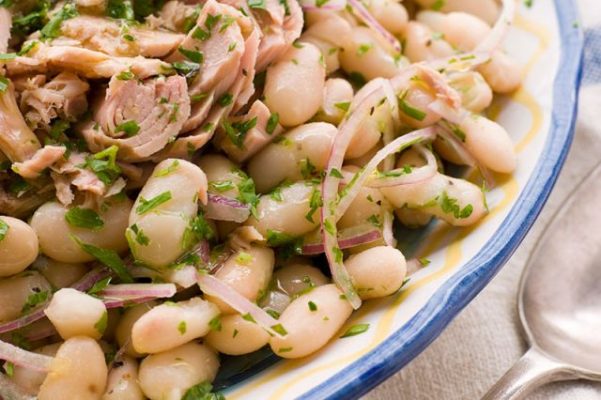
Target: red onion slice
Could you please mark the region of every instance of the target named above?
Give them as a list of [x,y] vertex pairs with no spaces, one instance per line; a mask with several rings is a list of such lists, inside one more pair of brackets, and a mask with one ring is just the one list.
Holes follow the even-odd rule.
[[177,291],[175,285],[171,283],[163,284],[147,284],[142,283],[138,284],[127,284],[109,285],[99,293],[102,297],[112,299],[151,298],[169,298],[175,295]]
[[503,8],[500,15],[488,36],[476,47],[475,51],[476,53],[481,52],[491,54],[499,48],[507,34],[508,30],[512,26],[515,16],[516,9],[515,4],[515,0],[503,0],[502,3]]
[[49,372],[53,357],[48,356],[27,351],[6,342],[0,341],[0,359],[8,361],[18,366],[32,370],[43,372]]
[[210,219],[222,221],[229,221],[241,223],[247,220],[250,215],[250,207],[235,199],[210,193],[208,195],[208,203],[206,207],[206,217]]
[[394,235],[393,229],[394,217],[392,207],[388,204],[386,204],[383,217],[383,223],[382,232],[384,241],[387,245],[392,247],[396,247],[397,241]]
[[96,283],[101,280],[106,278],[112,275],[110,271],[104,267],[96,267],[87,273],[75,283],[71,285],[71,288],[84,292],[90,289]]
[[44,310],[47,304],[37,308],[32,312],[28,314],[11,321],[0,324],[0,334],[10,332],[22,328],[42,319],[45,318]]
[[[381,231],[377,228],[371,225],[362,225],[362,226],[350,228],[339,231],[338,242],[341,249],[346,249],[373,242],[380,240],[383,236]],[[302,255],[308,256],[312,256],[324,253],[324,243],[307,243],[302,245]]]
[[249,315],[255,322],[272,335],[285,336],[285,329],[277,329],[282,327],[280,323],[266,312],[255,304],[250,301],[228,285],[213,276],[206,273],[199,273],[197,276],[197,281],[202,291],[218,298],[223,301],[244,316]]
[[395,170],[400,176],[383,176],[373,177],[367,180],[364,186],[375,188],[390,187],[417,183],[431,178],[436,174],[438,166],[436,158],[432,152],[423,146],[416,145],[416,149],[423,155],[426,161],[426,165],[412,169],[411,172],[407,173],[402,169],[396,169],[388,172],[389,175],[394,174]]
[[[321,231],[323,235],[324,251],[328,260],[333,280],[343,292],[353,308],[358,309],[361,305],[361,301],[344,266],[342,258],[342,252],[338,244],[336,223],[337,219],[336,210],[339,184],[340,180],[339,176],[347,149],[354,135],[364,120],[369,114],[372,107],[376,107],[382,98],[382,86],[373,88],[368,84],[356,94],[355,98],[363,99],[355,106],[351,104],[352,113],[347,114],[346,118],[339,127],[339,132],[334,141],[327,164],[326,173],[322,185],[323,205],[321,215]],[[333,170],[339,174],[333,174]],[[363,95],[366,90],[367,94]]]
[[462,123],[470,114],[466,109],[462,108],[456,109],[452,107],[447,103],[439,99],[438,99],[428,105],[428,109],[433,112],[437,114],[446,120],[450,122],[458,125]]
[[369,12],[362,3],[358,0],[347,0],[349,5],[362,22],[363,22],[371,29],[381,36],[385,41],[389,43],[397,54],[400,54],[402,51],[402,47],[399,41],[378,22]]

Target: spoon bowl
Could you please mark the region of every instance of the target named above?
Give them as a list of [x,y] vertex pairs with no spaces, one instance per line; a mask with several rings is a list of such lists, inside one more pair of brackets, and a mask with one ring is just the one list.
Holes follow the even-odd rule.
[[528,262],[521,280],[519,294],[519,314],[526,336],[531,348],[500,380],[485,396],[483,400],[505,400],[522,398],[533,387],[551,381],[584,378],[594,380],[601,380],[601,266],[601,210],[597,205],[601,196],[601,165],[598,165],[571,195],[548,227]]

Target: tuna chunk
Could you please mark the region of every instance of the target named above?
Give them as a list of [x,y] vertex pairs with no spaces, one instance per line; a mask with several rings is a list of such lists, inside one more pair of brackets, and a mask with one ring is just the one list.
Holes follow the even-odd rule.
[[48,66],[63,70],[65,69],[74,72],[87,78],[95,79],[102,78],[110,78],[124,71],[129,70],[139,78],[143,79],[153,76],[159,75],[171,70],[170,65],[158,59],[148,59],[140,56],[136,57],[117,57],[108,55],[101,52],[70,46],[56,46],[38,45],[33,58],[47,64]]
[[22,162],[27,160],[33,156],[41,147],[39,140],[26,123],[17,105],[15,97],[14,86],[11,82],[8,88],[4,93],[0,92],[0,151],[6,155],[11,162]]
[[82,15],[75,18],[64,21],[61,26],[61,31],[63,36],[77,41],[81,47],[115,56],[135,57],[140,55],[145,57],[158,58],[167,56],[177,48],[185,36],[181,34],[159,30],[152,30],[142,25],[125,26],[107,18],[86,15]]
[[39,177],[42,172],[62,158],[66,151],[65,146],[53,146],[49,145],[44,147],[36,152],[30,159],[23,162],[17,162],[13,164],[13,170],[22,177],[28,179],[35,179]]
[[11,13],[5,8],[0,7],[0,53],[6,53],[8,47],[8,43],[11,35],[10,34],[12,23]]
[[128,161],[141,161],[161,150],[179,134],[184,123],[190,115],[190,101],[187,91],[186,78],[179,76],[153,78],[145,81],[112,79],[103,102],[96,110],[94,118],[96,120],[89,123],[81,130],[89,147],[93,152],[97,152],[113,145],[119,146],[119,158]]
[[86,95],[89,89],[89,84],[74,74],[69,72],[62,72],[46,84],[44,75],[39,75],[32,79],[28,79],[24,89],[21,93],[20,102],[21,109],[25,112],[26,119],[32,126],[41,127],[48,129],[52,119],[59,117],[73,121],[87,110],[88,106]]
[[178,1],[172,0],[165,3],[158,15],[149,15],[146,20],[148,26],[153,29],[162,28],[177,32],[183,32],[190,27],[186,25],[191,17],[195,16],[196,10],[201,7],[197,5],[188,5]]

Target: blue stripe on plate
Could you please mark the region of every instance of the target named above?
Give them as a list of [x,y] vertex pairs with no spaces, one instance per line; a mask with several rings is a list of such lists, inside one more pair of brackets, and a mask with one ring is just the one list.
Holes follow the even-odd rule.
[[418,313],[400,329],[372,351],[300,397],[304,400],[345,399],[356,399],[400,369],[426,348],[444,329],[451,321],[490,281],[514,252],[538,216],[552,189],[567,155],[573,136],[582,66],[583,34],[581,29],[573,25],[579,18],[574,0],[555,0],[556,11],[559,22],[562,54],[554,84],[554,97],[550,132],[543,154],[525,188],[501,227],[480,252],[444,284]]
[[585,32],[584,63],[583,85],[601,83],[601,28],[595,28],[594,29],[590,29]]

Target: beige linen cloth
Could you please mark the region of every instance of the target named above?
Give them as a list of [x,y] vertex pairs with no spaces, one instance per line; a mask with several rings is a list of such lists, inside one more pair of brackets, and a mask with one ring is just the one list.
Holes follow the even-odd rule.
[[[601,64],[594,66],[595,70],[591,71],[591,65],[585,65],[585,77],[580,97],[580,110],[575,139],[567,161],[553,192],[541,215],[515,254],[498,275],[485,289],[449,326],[432,345],[403,369],[365,396],[363,400],[477,400],[516,362],[527,349],[522,333],[516,310],[518,284],[522,270],[536,242],[565,199],[582,179],[601,161]],[[582,381],[571,381],[546,385],[529,395],[527,400],[601,400],[601,384]],[[580,0],[579,4],[585,27],[601,27],[601,0]],[[587,31],[586,59],[596,58],[601,61],[601,29]],[[598,35],[593,44],[591,33]]]

